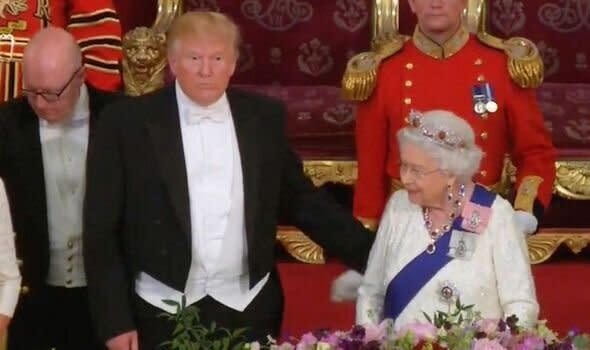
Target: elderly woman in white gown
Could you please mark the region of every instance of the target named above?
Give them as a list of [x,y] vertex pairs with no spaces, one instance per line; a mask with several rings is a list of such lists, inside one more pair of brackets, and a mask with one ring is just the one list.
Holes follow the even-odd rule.
[[505,200],[472,181],[483,154],[474,141],[474,133],[466,122],[449,111],[414,112],[409,115],[410,124],[397,133],[400,153],[400,178],[405,188],[394,193],[387,204],[358,294],[357,305],[357,324],[377,323],[386,318],[394,319],[394,328],[398,329],[407,323],[428,322],[422,312],[431,315],[437,311],[447,311],[450,304],[458,297],[463,305],[473,305],[486,318],[500,319],[515,314],[522,326],[532,326],[536,322],[539,310],[523,232],[518,231],[511,205]]
[[14,236],[8,202],[3,182],[0,179],[0,339],[5,336],[9,322],[14,312],[18,299],[20,287],[21,279],[16,258]]

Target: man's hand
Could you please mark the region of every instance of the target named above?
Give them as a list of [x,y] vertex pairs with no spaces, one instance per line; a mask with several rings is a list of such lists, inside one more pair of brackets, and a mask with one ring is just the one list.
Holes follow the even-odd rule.
[[106,343],[109,350],[139,350],[138,341],[138,334],[136,330],[124,333],[110,339]]
[[8,330],[8,327],[11,319],[10,317],[3,314],[0,314],[0,347],[4,344]]

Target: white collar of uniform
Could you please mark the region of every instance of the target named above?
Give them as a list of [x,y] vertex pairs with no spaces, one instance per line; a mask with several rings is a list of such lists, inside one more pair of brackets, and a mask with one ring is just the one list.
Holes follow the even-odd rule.
[[187,120],[191,114],[211,115],[217,117],[229,118],[231,114],[227,97],[225,93],[215,102],[207,106],[201,106],[188,97],[181,88],[180,84],[176,80],[175,84],[177,101],[180,115]]
[[45,119],[39,118],[40,125],[44,128],[54,128],[61,129],[67,127],[73,127],[85,125],[89,119],[90,114],[89,105],[89,98],[88,89],[86,85],[82,84],[80,88],[79,98],[74,108],[72,115],[64,121],[50,124]]

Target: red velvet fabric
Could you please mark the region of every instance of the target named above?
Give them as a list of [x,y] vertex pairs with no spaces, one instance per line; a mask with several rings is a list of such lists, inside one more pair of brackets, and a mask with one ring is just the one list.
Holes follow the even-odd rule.
[[113,0],[115,7],[118,12],[122,28],[124,33],[138,26],[146,26],[148,27],[152,25],[157,13],[157,0]]
[[353,54],[368,49],[370,37],[371,0],[344,0],[322,1],[296,0],[246,0],[242,1],[228,0],[185,0],[185,6],[187,10],[209,9],[223,12],[229,15],[240,25],[243,36],[243,42],[240,61],[233,82],[240,84],[273,85],[309,85],[313,86],[324,85],[338,86],[347,61]]

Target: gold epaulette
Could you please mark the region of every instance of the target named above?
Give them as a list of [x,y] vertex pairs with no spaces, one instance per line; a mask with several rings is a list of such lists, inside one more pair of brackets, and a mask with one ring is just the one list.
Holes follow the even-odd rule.
[[511,77],[517,85],[523,88],[537,88],[543,82],[544,72],[544,65],[538,49],[534,43],[528,39],[521,37],[515,37],[505,40],[496,37],[484,32],[480,32],[477,36],[480,41],[487,45],[504,51],[508,57],[508,70]]
[[378,41],[374,42],[372,51],[360,53],[352,57],[348,62],[342,81],[342,93],[344,98],[353,101],[363,101],[369,98],[372,93],[376,83],[377,70],[382,60],[391,56],[401,50],[408,37],[400,35],[396,35],[386,40]]

